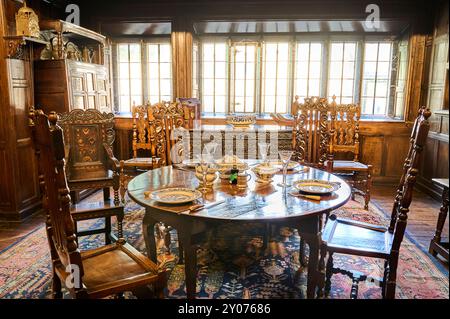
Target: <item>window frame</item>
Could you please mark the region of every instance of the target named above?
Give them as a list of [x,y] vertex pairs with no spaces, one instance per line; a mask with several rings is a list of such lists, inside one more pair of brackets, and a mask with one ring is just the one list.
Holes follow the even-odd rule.
[[[143,38],[129,37],[122,37],[112,38],[112,66],[113,72],[114,104],[114,111],[120,113],[128,112],[126,111],[121,110],[119,80],[119,69],[118,71],[119,58],[118,45],[123,44],[139,44],[141,47],[141,60],[140,62],[141,66],[142,100],[143,104],[149,102],[149,69],[148,48],[148,44],[170,44],[171,49],[170,62],[170,83],[171,87],[170,91],[171,99],[174,99],[173,75],[172,46],[170,36],[165,35],[163,36],[155,36]],[[132,111],[133,101],[131,101],[129,113]],[[131,99],[131,93],[129,98]]]

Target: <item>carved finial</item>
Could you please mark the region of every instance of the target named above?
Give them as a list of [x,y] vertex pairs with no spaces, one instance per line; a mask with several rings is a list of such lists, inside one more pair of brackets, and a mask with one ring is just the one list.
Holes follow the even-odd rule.
[[48,119],[50,123],[52,126],[56,126],[58,120],[58,116],[56,112],[52,111],[48,116]]
[[35,110],[34,106],[31,106],[29,110],[29,126],[35,126],[34,120],[35,116]]
[[426,120],[427,120],[431,117],[432,113],[429,107],[428,109],[425,105],[423,108],[422,106],[422,113]]

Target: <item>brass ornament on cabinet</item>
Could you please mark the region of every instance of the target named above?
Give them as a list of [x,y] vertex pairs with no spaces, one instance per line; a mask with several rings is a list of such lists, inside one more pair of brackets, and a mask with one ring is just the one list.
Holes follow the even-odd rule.
[[26,6],[28,5],[24,1],[24,7],[20,8],[16,16],[16,32],[18,36],[26,36],[30,37],[39,38],[40,36],[39,18],[38,17],[34,10]]

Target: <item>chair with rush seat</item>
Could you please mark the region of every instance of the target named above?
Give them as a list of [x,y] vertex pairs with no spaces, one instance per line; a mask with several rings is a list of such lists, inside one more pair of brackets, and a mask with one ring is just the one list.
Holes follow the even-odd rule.
[[65,153],[63,133],[61,127],[57,125],[57,114],[51,113],[48,117],[40,110],[31,109],[29,120],[39,166],[39,179],[41,191],[43,195],[43,206],[47,215],[46,228],[52,263],[53,273],[52,289],[54,298],[62,298],[62,287],[64,283],[72,298],[88,298],[95,299],[122,294],[127,291],[131,291],[138,295],[142,295],[143,291],[151,292],[147,285],[151,285],[156,296],[162,298],[167,279],[166,272],[159,270],[155,264],[127,243],[121,235],[115,243],[99,248],[81,252],[78,247],[75,225],[70,210],[70,193],[65,172]]
[[337,218],[333,214],[329,219],[324,229],[322,238],[323,242],[321,264],[323,264],[326,251],[329,255],[326,270],[325,293],[328,294],[331,288],[331,276],[336,273],[347,275],[353,280],[351,298],[357,299],[359,281],[368,279],[365,275],[352,273],[351,271],[334,268],[333,259],[333,254],[344,254],[385,259],[385,270],[383,279],[379,280],[382,290],[382,297],[390,299],[395,298],[397,268],[400,248],[406,228],[409,210],[413,194],[413,190],[419,171],[421,154],[426,143],[430,125],[428,120],[431,115],[430,109],[422,107],[415,122],[410,140],[410,148],[404,164],[403,174],[401,178],[393,208],[389,227],[382,227],[345,219]]

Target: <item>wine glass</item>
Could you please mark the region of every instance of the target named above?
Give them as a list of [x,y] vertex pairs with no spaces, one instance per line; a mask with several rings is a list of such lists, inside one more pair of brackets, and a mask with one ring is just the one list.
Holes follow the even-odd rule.
[[292,156],[294,152],[292,151],[279,151],[279,155],[281,160],[283,164],[283,182],[277,185],[284,188],[287,188],[292,186],[293,185],[288,185],[287,182],[287,173],[289,164]]
[[268,166],[269,161],[268,160],[268,156],[271,146],[271,144],[269,143],[262,142],[258,144],[259,148],[260,156],[264,165]]

